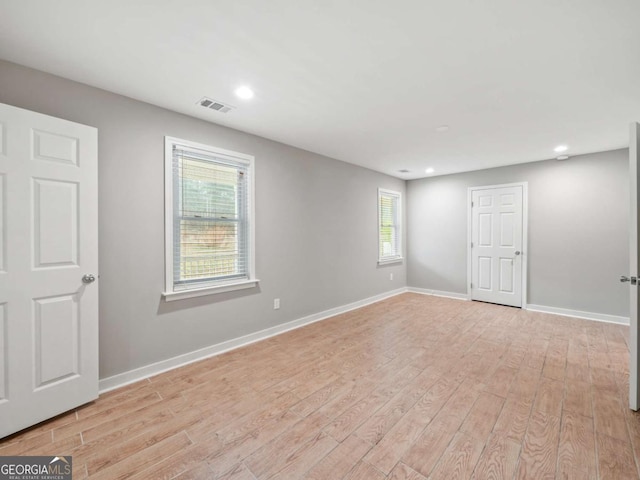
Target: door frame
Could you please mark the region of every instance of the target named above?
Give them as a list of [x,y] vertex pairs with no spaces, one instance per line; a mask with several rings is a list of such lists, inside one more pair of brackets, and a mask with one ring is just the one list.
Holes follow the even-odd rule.
[[472,300],[471,295],[472,269],[472,251],[471,247],[472,237],[472,196],[474,191],[500,188],[515,187],[522,187],[523,196],[522,201],[522,223],[523,225],[521,254],[522,264],[521,280],[522,282],[522,302],[521,309],[526,310],[527,304],[527,290],[528,238],[528,182],[518,182],[494,185],[488,185],[468,187],[467,196],[467,296],[467,300]]
[[[632,121],[629,128],[629,168],[630,184],[629,239],[630,257],[629,261],[630,267],[629,276],[638,276],[640,263],[638,256],[638,240],[640,236],[640,227],[638,219],[638,200],[639,176],[640,136],[640,124]],[[638,285],[629,284],[630,291],[629,354],[629,408],[634,411],[638,411],[640,407],[640,374],[639,341],[640,334],[638,317],[639,303]]]

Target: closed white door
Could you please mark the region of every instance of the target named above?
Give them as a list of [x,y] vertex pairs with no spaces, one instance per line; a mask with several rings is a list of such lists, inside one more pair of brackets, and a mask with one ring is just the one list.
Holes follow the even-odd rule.
[[97,398],[98,394],[98,295],[97,274],[98,260],[97,215],[97,129],[6,105],[0,105],[0,438]]
[[629,381],[630,388],[629,403],[632,410],[637,411],[640,406],[640,384],[638,376],[640,371],[638,346],[639,340],[638,312],[640,308],[640,301],[638,293],[638,276],[640,272],[640,257],[638,253],[639,248],[638,244],[639,238],[640,221],[638,207],[638,187],[640,183],[640,124],[633,122],[630,127],[630,143],[629,147],[630,161],[630,264],[629,277],[623,276],[620,280],[629,282],[630,286],[630,336],[629,340],[630,356]]
[[489,188],[471,188],[472,203],[471,208],[471,275],[470,290],[472,299],[506,305],[521,307],[523,292],[523,185]]

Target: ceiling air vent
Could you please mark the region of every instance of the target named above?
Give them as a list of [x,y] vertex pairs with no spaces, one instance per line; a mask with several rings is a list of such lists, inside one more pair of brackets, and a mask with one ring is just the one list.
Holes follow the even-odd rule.
[[235,107],[216,100],[211,99],[207,97],[204,97],[197,103],[202,106],[222,113],[226,113],[231,110],[235,109]]

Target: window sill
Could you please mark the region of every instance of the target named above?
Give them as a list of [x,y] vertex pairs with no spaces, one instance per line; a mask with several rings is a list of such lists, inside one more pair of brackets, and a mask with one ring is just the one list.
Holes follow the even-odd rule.
[[392,257],[394,258],[389,258],[379,259],[378,261],[378,265],[384,265],[396,263],[402,263],[404,259],[403,257]]
[[245,289],[253,288],[257,286],[259,282],[258,278],[250,280],[244,280],[237,282],[201,288],[186,290],[171,292],[163,292],[162,295],[165,299],[166,302],[185,299],[228,292]]

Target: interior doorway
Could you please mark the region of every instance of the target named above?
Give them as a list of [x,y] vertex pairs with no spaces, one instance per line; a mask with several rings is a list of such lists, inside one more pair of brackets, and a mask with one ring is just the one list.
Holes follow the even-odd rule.
[[469,226],[468,263],[468,295],[470,299],[517,307],[526,306],[527,222],[527,183],[522,183],[474,187],[469,188]]

